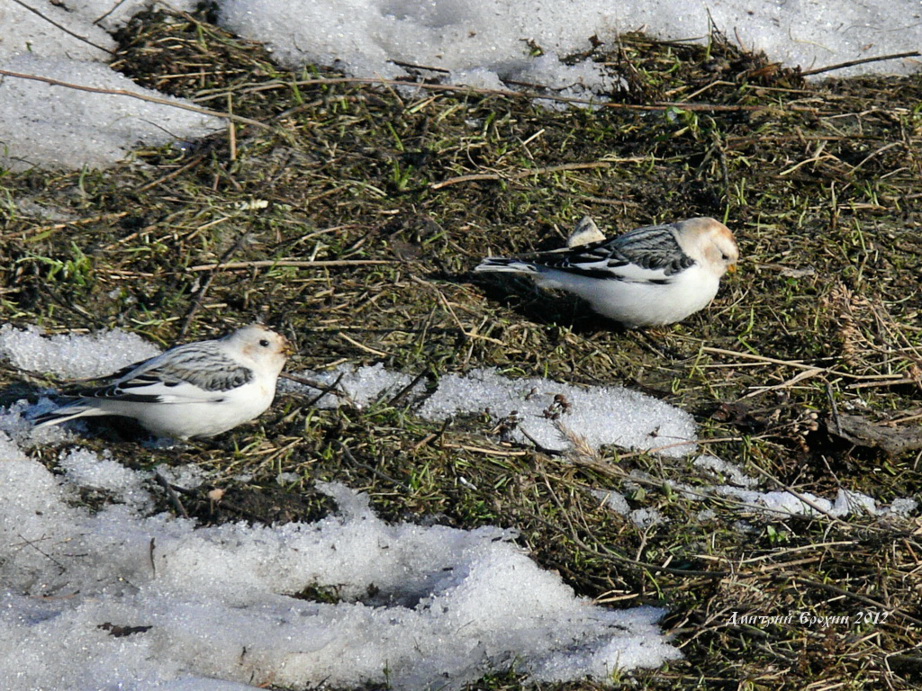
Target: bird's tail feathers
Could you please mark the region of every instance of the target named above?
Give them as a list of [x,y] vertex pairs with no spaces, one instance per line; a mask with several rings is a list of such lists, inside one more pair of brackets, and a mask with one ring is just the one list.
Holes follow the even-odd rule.
[[92,406],[81,404],[70,404],[51,412],[38,416],[32,420],[34,429],[61,424],[75,418],[99,415],[105,415],[106,413]]
[[473,270],[476,272],[507,272],[529,274],[535,274],[539,273],[538,268],[533,264],[516,259],[497,257],[487,257]]

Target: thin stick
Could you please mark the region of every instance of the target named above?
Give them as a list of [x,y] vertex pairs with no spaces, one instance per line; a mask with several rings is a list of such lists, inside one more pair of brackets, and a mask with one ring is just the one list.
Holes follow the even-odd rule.
[[128,212],[114,212],[80,219],[76,219],[44,226],[35,226],[24,230],[2,235],[0,238],[5,239],[17,237],[24,237],[28,235],[36,235],[47,232],[51,232],[61,230],[71,226],[77,226],[86,225],[98,222],[105,222],[122,218],[128,215]]
[[200,164],[205,158],[204,154],[199,154],[187,163],[179,168],[174,170],[167,174],[153,181],[146,183],[135,190],[137,192],[143,192],[158,186],[163,183],[182,174],[186,171]]
[[[578,537],[591,531],[577,530],[568,512],[553,491],[548,476],[544,473],[544,480],[553,502],[559,507],[559,515],[564,517],[570,529],[569,538],[584,551],[616,562],[629,564],[638,568],[654,572],[662,572],[685,576],[695,576],[709,578],[722,578],[730,573],[725,571],[713,571],[686,569],[678,569],[630,558],[598,542],[598,550]],[[540,516],[535,515],[536,519],[552,530],[561,530],[561,528]]]
[[371,265],[385,265],[401,263],[397,260],[285,260],[260,260],[241,262],[229,262],[222,264],[212,264],[196,265],[189,268],[190,271],[208,271],[219,268],[223,270],[241,270],[255,268],[287,267],[308,268],[343,267]]
[[105,19],[112,14],[122,6],[127,0],[118,0],[109,10],[95,19],[93,23],[94,25],[98,25]]
[[189,515],[178,496],[169,482],[158,470],[155,474],[155,479],[164,489],[170,502],[173,506],[175,510],[185,518],[189,518]]
[[36,15],[53,26],[67,34],[81,41],[110,55],[115,55],[114,51],[108,49],[95,43],[84,37],[77,34],[41,13],[41,12],[19,0],[12,0],[17,4]]
[[839,595],[856,600],[865,604],[878,608],[883,611],[888,611],[895,615],[900,617],[917,625],[922,625],[922,620],[914,617],[896,608],[890,608],[883,603],[862,595],[847,590],[831,584],[811,580],[799,577],[794,577],[794,582],[808,586],[820,588]]
[[373,348],[363,344],[350,337],[341,331],[338,335],[343,339],[358,348],[364,351],[380,357],[390,357],[390,354]]
[[429,375],[430,371],[428,367],[426,367],[416,375],[410,383],[405,386],[392,397],[388,403],[389,405],[393,406],[397,404],[415,388],[417,384]]
[[[782,482],[767,471],[753,464],[754,470],[759,474],[768,479],[774,483],[785,492],[793,496],[801,502],[827,518],[831,521],[839,524],[843,526],[850,526],[848,522],[832,514],[826,509],[821,506],[815,501]],[[767,509],[763,506],[763,510],[776,513],[786,513],[782,510],[774,509]]]
[[[598,161],[594,162],[565,164],[521,171],[511,174],[475,174],[459,176],[428,185],[430,190],[438,190],[453,185],[467,182],[517,180],[529,177],[564,171],[601,168],[606,168],[616,161]],[[629,162],[639,162],[646,159],[629,159]]]
[[[202,305],[206,294],[217,272],[217,270],[210,273],[201,286],[193,300],[192,304],[184,320],[179,333],[180,338],[184,337],[195,315]],[[216,269],[221,267],[231,256],[241,249],[245,242],[247,236],[246,232],[242,232],[238,237],[233,246],[226,251],[217,265]]]
[[478,453],[507,457],[518,457],[530,454],[533,451],[527,450],[516,450],[498,449],[458,443],[444,442],[440,446],[447,449],[455,449]]
[[[741,397],[740,401],[751,397],[758,396],[770,391],[786,389],[804,380],[823,373],[823,368],[811,368],[813,369],[803,370],[794,376],[779,384],[769,386],[755,387],[754,390]],[[752,363],[752,366],[760,366],[760,363]]]
[[335,396],[349,398],[346,394],[336,388],[344,375],[344,373],[340,373],[336,380],[330,384],[327,384],[299,375],[283,372],[279,376],[282,378],[301,384],[320,391],[321,395],[311,400],[310,405],[312,405],[324,395],[331,393]]
[[451,71],[447,69],[424,65],[421,65],[395,60],[389,61],[400,67],[412,69],[422,69],[446,74],[450,74]]
[[66,82],[52,78],[0,69],[0,75],[5,76],[42,82],[55,86],[59,86],[86,92],[106,95],[123,96],[161,105],[177,108],[201,114],[230,120],[267,129],[272,127],[259,121],[229,113],[216,111],[187,104],[182,102],[121,89],[110,89],[94,87]]
[[316,387],[320,393],[318,394],[307,403],[307,407],[312,407],[328,393],[347,399],[352,404],[351,398],[343,391],[338,388],[345,375],[345,372],[340,372],[335,380],[326,388]]
[[700,351],[715,354],[742,358],[764,363],[782,365],[804,370],[817,370],[822,373],[855,380],[878,381],[892,382],[902,378],[889,375],[857,375],[829,368],[818,368],[814,365],[810,365],[798,360],[785,360],[725,349],[703,346]]
[[848,390],[855,389],[901,385],[906,384],[913,384],[920,385],[920,381],[918,378],[902,377],[904,378],[891,379],[874,382],[864,382],[847,385]]
[[811,70],[801,72],[801,76],[811,76],[825,72],[831,71],[866,63],[922,56],[918,50],[908,52],[858,59]]
[[[669,110],[675,108],[691,111],[720,112],[752,112],[765,110],[768,106],[754,106],[677,102],[656,102],[652,104],[636,104],[614,103],[597,100],[513,90],[478,88],[463,85],[437,84],[407,80],[394,80],[375,78],[335,77],[286,82],[267,83],[251,88],[250,92],[255,92],[294,86],[323,86],[333,84],[359,84],[412,87],[423,90],[451,92],[489,96],[499,96],[518,99],[531,99],[548,100],[566,103],[582,104],[605,108],[644,112]],[[219,94],[211,94],[208,98],[217,98]]]
[[372,466],[357,460],[348,447],[340,441],[335,441],[346,460],[355,466],[368,470],[376,476],[401,488],[410,493],[411,489],[407,484],[400,481]]

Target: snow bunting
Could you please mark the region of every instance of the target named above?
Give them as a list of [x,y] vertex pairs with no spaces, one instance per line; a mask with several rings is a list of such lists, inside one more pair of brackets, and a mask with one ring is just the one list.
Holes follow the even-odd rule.
[[612,239],[592,242],[536,255],[533,260],[488,257],[474,270],[478,272],[512,272],[530,276],[542,287],[561,289],[573,293],[587,301],[595,311],[630,328],[671,324],[682,320],[707,306],[717,293],[721,276],[735,267],[739,254],[734,235],[725,225],[711,218],[693,218],[675,223],[639,228]]
[[255,418],[268,409],[274,399],[277,379],[292,349],[286,338],[260,325],[250,325],[219,339],[198,342],[177,346],[149,360],[131,365],[111,375],[102,386],[77,392],[66,405],[36,419],[36,428],[61,423],[78,417],[113,415],[133,418],[155,435],[183,439],[214,436]]

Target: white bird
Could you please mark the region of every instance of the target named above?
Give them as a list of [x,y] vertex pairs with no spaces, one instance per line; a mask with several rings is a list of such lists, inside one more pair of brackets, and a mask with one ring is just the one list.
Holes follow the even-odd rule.
[[[680,321],[707,306],[717,293],[721,277],[729,270],[734,270],[739,257],[738,247],[733,234],[725,225],[711,218],[693,218],[675,223],[639,228],[612,239],[597,241],[535,255],[533,259],[486,258],[474,271],[481,272],[512,272],[530,276],[542,287],[563,289],[586,300],[593,310],[630,328],[665,325]],[[576,232],[587,222],[584,218]]]
[[201,341],[177,346],[149,360],[131,365],[108,377],[102,386],[77,392],[68,404],[35,419],[36,428],[60,423],[79,417],[113,415],[133,418],[155,435],[183,439],[214,436],[255,418],[268,409],[274,399],[277,379],[287,359],[293,350],[286,338],[261,325],[250,325],[216,340]]

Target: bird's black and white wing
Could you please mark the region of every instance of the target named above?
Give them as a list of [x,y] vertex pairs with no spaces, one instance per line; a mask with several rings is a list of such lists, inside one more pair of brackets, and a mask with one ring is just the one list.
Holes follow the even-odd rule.
[[224,394],[253,380],[254,371],[231,358],[218,342],[200,342],[174,348],[153,359],[124,369],[113,376],[110,384],[80,393],[80,397],[155,403],[180,403],[213,400],[220,400]]
[[688,256],[681,248],[676,237],[674,224],[640,228],[612,239],[592,243],[561,251],[541,254],[536,260],[536,264],[561,271],[593,278],[656,283],[669,282],[670,278],[695,264],[695,260]]

